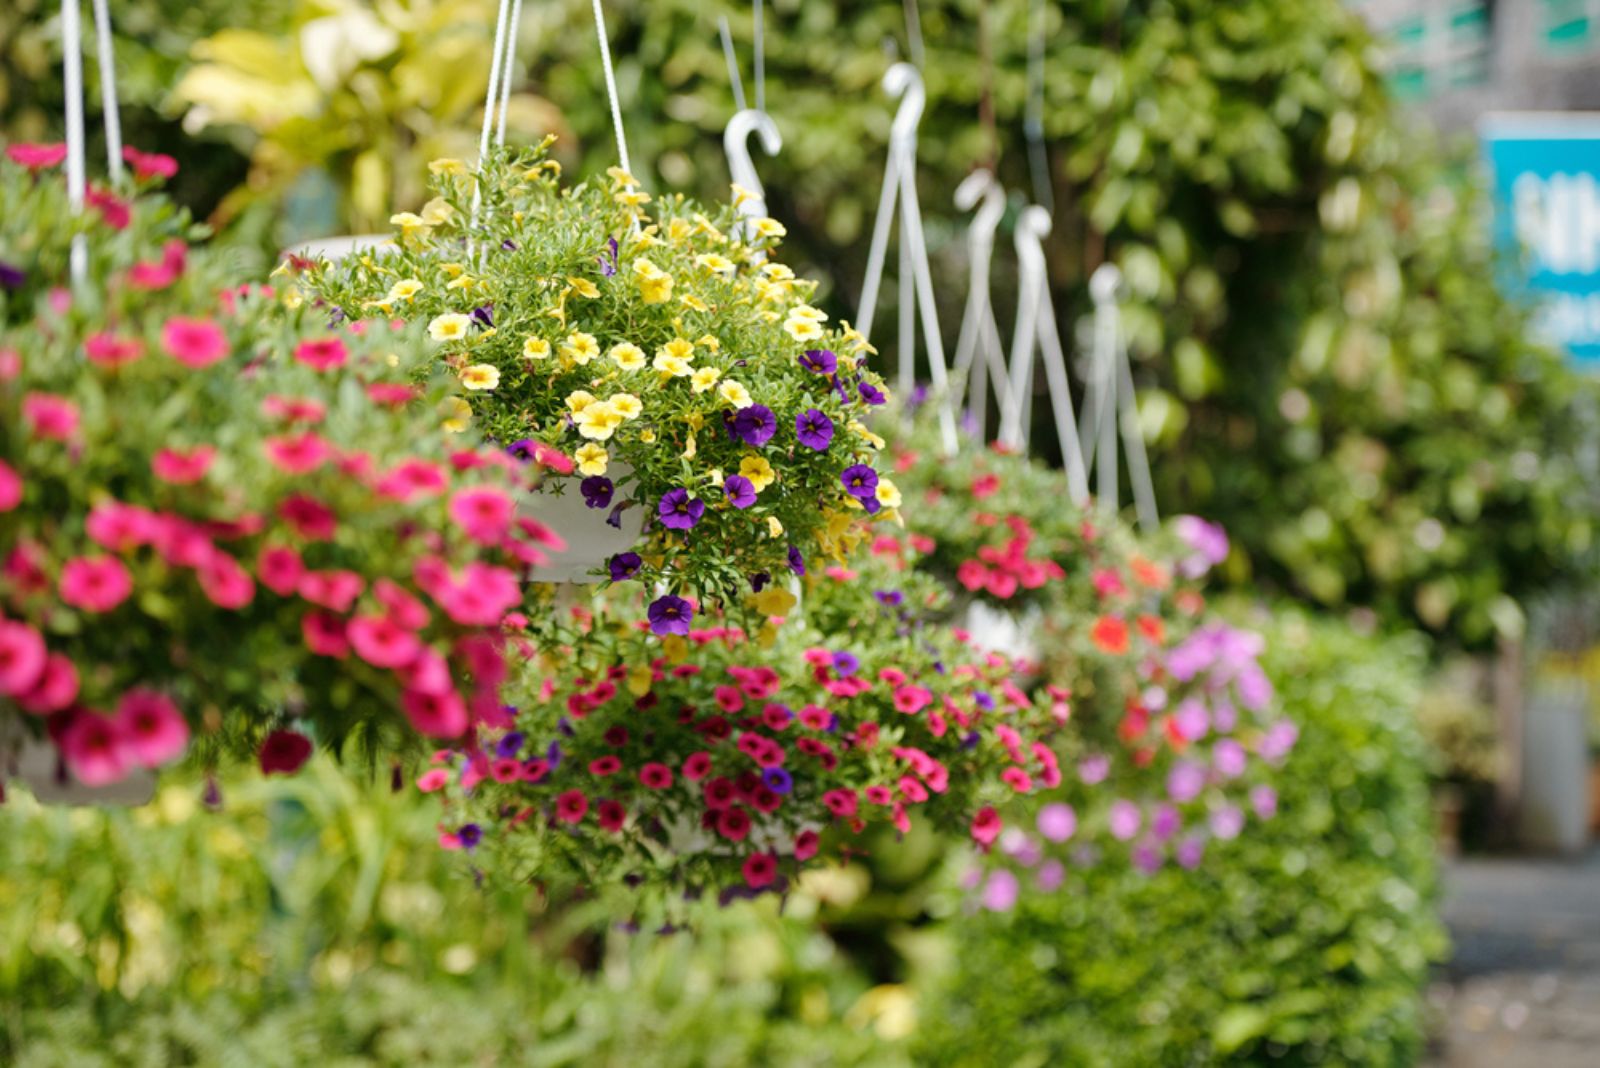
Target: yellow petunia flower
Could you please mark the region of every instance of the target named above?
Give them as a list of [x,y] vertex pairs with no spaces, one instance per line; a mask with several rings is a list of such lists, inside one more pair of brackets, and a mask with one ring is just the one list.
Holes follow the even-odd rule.
[[597,476],[604,475],[607,469],[609,457],[607,450],[603,447],[594,443],[584,443],[573,453],[579,472],[587,476]]
[[574,414],[573,419],[581,436],[589,440],[598,441],[609,440],[623,421],[623,417],[612,409],[608,403],[592,403]]
[[750,200],[757,199],[757,195],[752,191],[736,183],[731,183],[732,203],[735,208]]
[[445,417],[441,425],[446,432],[456,434],[464,432],[470,424],[471,416],[471,407],[465,400],[459,397],[450,397],[444,402],[443,409]]
[[500,382],[500,370],[493,365],[480,363],[469,366],[460,372],[460,380],[465,388],[476,391],[486,391],[493,390]]
[[743,408],[750,407],[754,402],[744,385],[732,380],[726,380],[720,385],[718,392],[722,399],[737,408]]
[[775,481],[776,475],[774,470],[765,458],[758,456],[745,456],[741,461],[739,472],[741,476],[749,480],[757,493],[762,492]]
[[781,522],[774,516],[767,516],[768,536],[775,539],[784,535],[784,528]]
[[796,277],[793,270],[785,264],[774,262],[768,262],[761,267],[762,273],[768,278],[776,282],[791,281]]
[[776,586],[769,586],[751,598],[751,602],[758,611],[769,617],[782,617],[792,611],[798,602],[796,597],[786,589]]
[[639,207],[652,202],[650,195],[638,189],[629,188],[616,192],[613,196],[613,200],[618,204],[629,207]]
[[385,302],[392,303],[403,300],[409,302],[425,288],[422,282],[414,278],[407,278],[395,282],[390,288],[385,298]]
[[424,222],[430,226],[439,226],[450,222],[455,217],[455,208],[447,201],[440,197],[435,197],[427,202],[423,207],[421,217]]
[[651,444],[655,442],[657,437],[655,431],[649,428],[645,428],[639,432],[639,441],[645,444]]
[[673,283],[671,275],[664,272],[647,258],[641,257],[634,261],[633,272],[643,300],[648,304],[663,303],[670,299]]
[[827,314],[816,308],[805,304],[798,304],[787,313],[792,318],[807,319],[818,323],[825,322],[828,318]]
[[690,432],[687,437],[686,447],[681,455],[684,460],[691,460],[697,455],[697,441],[694,433]]
[[735,269],[735,264],[725,257],[714,253],[707,253],[696,257],[695,263],[712,274],[732,274]]
[[569,410],[575,414],[582,411],[591,405],[597,403],[597,398],[592,394],[583,390],[577,390],[567,396],[565,402]]
[[621,369],[625,371],[634,371],[642,368],[647,364],[647,359],[643,351],[635,344],[624,342],[613,346],[609,353],[610,358]]
[[419,216],[410,212],[403,212],[392,215],[389,220],[390,224],[400,228],[402,240],[408,239],[429,228],[429,224]]
[[711,389],[717,382],[721,375],[721,371],[713,366],[695,370],[691,378],[691,384],[694,393],[703,393]]
[[587,364],[600,353],[598,343],[593,335],[583,332],[575,332],[570,334],[560,349],[560,354],[565,358],[580,366]]
[[668,225],[667,234],[669,241],[675,244],[682,244],[693,234],[693,226],[689,221],[680,217],[671,219]]
[[591,281],[579,277],[567,276],[567,282],[578,295],[588,299],[597,299],[600,295],[600,289]]
[[446,290],[454,290],[467,291],[474,287],[477,283],[469,275],[463,274],[454,279],[446,285]]
[[763,217],[754,221],[754,231],[759,237],[773,239],[785,236],[787,231],[783,224],[769,217]]
[[683,377],[691,374],[693,369],[687,360],[658,351],[652,365],[655,370],[673,377]]
[[707,334],[698,339],[695,344],[708,350],[713,353],[719,352],[721,348],[721,342],[713,335]]
[[636,396],[626,393],[619,393],[610,397],[607,403],[612,411],[625,420],[631,421],[639,417],[642,412],[642,403]]
[[459,313],[444,313],[429,322],[428,331],[430,336],[434,341],[447,342],[464,339],[470,333],[472,321],[469,315]]
[[809,319],[790,317],[783,322],[783,330],[797,341],[806,342],[816,340],[824,336],[824,331],[818,323]]
[[880,479],[874,492],[878,503],[887,509],[896,509],[902,504],[902,495],[893,482],[886,479]]
[[533,360],[543,360],[548,358],[551,352],[550,342],[540,338],[530,337],[525,340],[523,348],[523,354],[526,359]]
[[658,349],[658,356],[662,354],[686,360],[693,360],[695,349],[695,344],[681,337],[673,339]]
[[452,262],[440,264],[440,269],[447,275],[452,278],[458,277],[465,272],[465,268],[462,264]]
[[632,186],[637,184],[637,180],[630,172],[619,166],[607,167],[606,173],[616,183],[621,186]]
[[686,294],[680,297],[680,302],[684,305],[697,312],[707,313],[711,310],[709,306],[697,296],[690,294]]
[[437,176],[458,176],[467,174],[467,166],[459,159],[446,157],[432,160],[428,165],[430,172]]
[[706,236],[714,243],[721,243],[725,241],[725,236],[704,214],[696,213],[693,217],[696,229],[700,233]]
[[875,449],[882,450],[885,446],[885,440],[875,433],[862,423],[856,420],[850,420],[847,425],[847,429],[854,433],[868,443]]

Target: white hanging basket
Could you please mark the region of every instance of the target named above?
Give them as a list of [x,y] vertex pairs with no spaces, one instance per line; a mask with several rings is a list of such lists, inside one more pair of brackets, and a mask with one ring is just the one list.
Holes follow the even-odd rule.
[[78,806],[95,805],[134,807],[148,803],[154,797],[156,781],[154,772],[141,768],[132,768],[122,781],[102,787],[89,787],[78,782],[63,766],[57,749],[47,742],[24,733],[20,724],[0,717],[0,780],[23,783],[40,803]]
[[[536,491],[523,497],[518,506],[519,514],[537,520],[559,535],[568,544],[565,551],[551,554],[549,564],[531,569],[528,576],[531,582],[596,583],[605,577],[591,574],[595,569],[603,567],[612,556],[630,550],[640,539],[648,513],[644,505],[636,504],[621,512],[621,528],[606,523],[614,504],[603,508],[589,508],[579,488],[579,476],[562,478],[563,492]],[[626,464],[613,462],[608,476],[618,482],[632,471]]]
[[983,651],[1000,653],[1010,658],[1037,662],[1039,658],[1038,634],[1042,618],[1040,610],[1033,606],[1020,614],[995,608],[981,600],[974,600],[967,610],[964,625],[974,645]]
[[309,259],[324,259],[335,262],[355,253],[392,245],[393,234],[360,234],[335,236],[303,242],[285,250],[291,254]]

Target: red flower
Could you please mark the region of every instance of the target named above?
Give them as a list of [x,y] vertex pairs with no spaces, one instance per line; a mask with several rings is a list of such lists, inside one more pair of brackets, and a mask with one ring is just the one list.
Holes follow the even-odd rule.
[[673,783],[673,772],[664,763],[652,762],[644,765],[641,769],[639,775],[639,781],[649,789],[656,790],[669,788]]
[[711,768],[711,758],[709,753],[701,751],[692,754],[685,760],[682,768],[685,778],[691,781],[698,781],[704,778],[709,772]]
[[627,815],[625,807],[619,802],[614,800],[604,800],[598,806],[597,818],[602,829],[614,833],[620,831],[625,824]]
[[278,730],[270,733],[263,741],[259,750],[259,761],[263,774],[292,774],[298,771],[312,755],[314,744],[305,736],[292,730]]
[[123,158],[132,168],[136,177],[141,180],[156,178],[166,179],[173,177],[177,172],[179,166],[173,157],[163,154],[142,152],[130,146],[123,148]]
[[589,765],[589,772],[598,777],[603,777],[611,775],[621,770],[622,765],[620,759],[614,755],[606,755],[592,761]]
[[586,796],[580,790],[575,789],[564,792],[556,798],[556,818],[567,823],[578,823],[587,812],[589,807],[589,802]]
[[1091,632],[1091,640],[1101,651],[1110,655],[1125,655],[1129,648],[1129,632],[1126,623],[1119,618],[1112,616],[1103,616],[1096,621]]
[[743,864],[742,873],[746,883],[751,889],[759,889],[772,883],[777,873],[777,860],[771,853],[757,853],[749,856]]
[[747,836],[751,828],[751,820],[747,812],[736,804],[718,813],[716,824],[716,829],[719,834],[732,841],[741,841]]
[[819,848],[820,838],[816,831],[807,829],[801,832],[796,837],[794,847],[794,855],[796,860],[802,862],[808,860],[817,854]]

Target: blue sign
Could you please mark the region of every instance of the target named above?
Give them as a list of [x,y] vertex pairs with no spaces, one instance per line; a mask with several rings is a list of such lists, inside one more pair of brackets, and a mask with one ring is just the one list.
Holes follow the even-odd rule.
[[1527,255],[1525,284],[1539,304],[1536,325],[1541,338],[1566,350],[1576,362],[1600,371],[1600,113],[1554,112],[1546,113],[1495,113],[1484,117],[1479,130],[1493,178],[1496,241],[1503,247]]

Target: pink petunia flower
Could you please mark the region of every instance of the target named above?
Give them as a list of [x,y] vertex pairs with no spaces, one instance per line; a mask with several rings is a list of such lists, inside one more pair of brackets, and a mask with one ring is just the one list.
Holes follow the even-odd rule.
[[75,404],[63,397],[47,393],[31,392],[24,397],[22,407],[22,419],[34,435],[43,440],[67,441],[76,433],[80,420],[79,411]]
[[339,659],[347,658],[351,649],[344,620],[328,611],[313,611],[307,613],[301,620],[302,637],[308,649],[314,654]]
[[24,485],[20,475],[4,461],[0,459],[0,513],[8,512],[16,508],[22,502]]
[[511,498],[501,490],[490,487],[476,487],[460,491],[453,495],[449,507],[450,518],[473,540],[486,545],[496,545],[505,537],[515,513],[515,505]]
[[348,612],[365,588],[365,579],[357,573],[349,570],[308,570],[301,576],[298,586],[298,595],[314,604],[341,613]]
[[293,475],[304,475],[316,470],[334,456],[335,451],[331,445],[314,432],[306,432],[296,436],[267,438],[263,443],[263,451],[270,462],[280,470]]
[[305,570],[301,555],[291,547],[269,545],[262,548],[258,556],[256,565],[257,575],[262,584],[277,595],[286,597],[296,593]]
[[238,610],[250,604],[255,594],[255,582],[234,557],[220,550],[215,550],[197,570],[196,576],[202,591],[209,600],[218,607],[229,610]]
[[146,153],[127,145],[123,150],[124,161],[132,168],[136,178],[143,180],[172,178],[177,172],[178,168],[177,161],[171,156],[158,153]]
[[747,886],[753,889],[760,889],[771,884],[777,876],[777,861],[772,853],[755,853],[746,858],[742,866],[742,874]]
[[181,756],[188,744],[190,733],[188,725],[174,703],[164,695],[143,688],[127,691],[118,703],[116,718],[117,728],[130,759],[145,768],[155,768]]
[[1003,827],[1003,823],[998,813],[993,807],[985,806],[976,813],[970,825],[970,833],[972,838],[981,845],[988,847],[997,839]]
[[619,801],[607,799],[599,803],[597,810],[597,821],[603,830],[614,833],[621,831],[626,821],[626,809]]
[[59,582],[61,599],[66,603],[91,613],[108,612],[120,605],[132,591],[132,579],[126,567],[117,559],[110,557],[78,557],[71,560],[63,567]]
[[326,415],[326,406],[317,400],[273,394],[264,399],[261,406],[262,413],[269,418],[287,422],[314,425],[322,422]]
[[302,537],[310,541],[331,541],[337,531],[336,517],[332,510],[312,497],[296,494],[285,499],[279,506],[278,515]]
[[817,854],[820,844],[820,837],[816,831],[808,829],[802,831],[796,836],[794,846],[794,856],[797,861],[803,862],[812,858]]
[[67,153],[67,145],[60,143],[31,143],[21,142],[6,146],[5,155],[13,162],[31,171],[37,171],[58,166],[65,160]]
[[66,710],[76,701],[80,686],[78,672],[71,660],[62,654],[52,653],[47,657],[43,671],[32,689],[16,698],[18,704],[24,711],[37,715],[49,715]]
[[18,697],[32,690],[37,686],[47,667],[48,651],[42,636],[33,628],[24,623],[0,619],[0,696]]
[[449,772],[443,768],[433,768],[419,776],[416,782],[417,789],[422,792],[427,793],[435,792],[445,787],[449,781]]
[[208,472],[216,456],[216,449],[210,446],[197,446],[188,450],[165,448],[158,450],[152,458],[152,471],[157,479],[175,485],[188,485],[200,481]]
[[85,354],[90,362],[103,367],[120,367],[134,362],[143,355],[144,349],[143,342],[136,338],[120,338],[108,332],[99,332],[89,336],[84,343]]
[[315,370],[324,372],[335,369],[345,364],[348,358],[348,351],[343,341],[335,336],[317,339],[305,339],[298,344],[293,355],[295,360]]
[[588,799],[581,790],[573,789],[562,793],[556,799],[555,812],[556,818],[563,822],[575,824],[580,821],[587,812],[589,807]]
[[70,722],[57,734],[57,742],[66,765],[74,777],[85,786],[94,787],[109,785],[124,779],[129,769],[130,757],[117,723],[108,718],[89,711],[79,711],[71,716]]
[[162,346],[169,355],[187,367],[197,370],[212,366],[225,358],[229,351],[229,343],[221,328],[210,320],[174,317],[164,324],[162,331]]
[[402,695],[402,708],[412,727],[425,736],[437,738],[455,738],[465,732],[470,724],[466,706],[458,694],[453,691],[442,694],[430,694],[408,689]]

